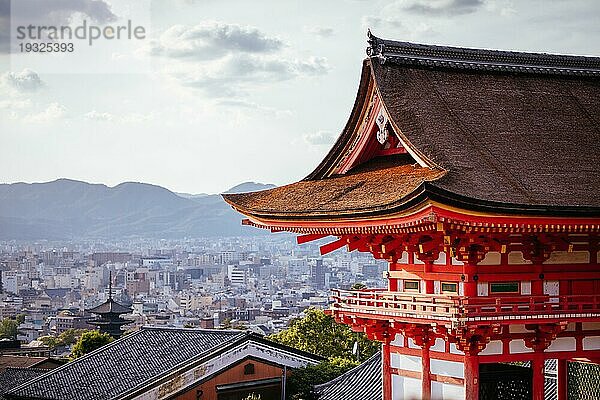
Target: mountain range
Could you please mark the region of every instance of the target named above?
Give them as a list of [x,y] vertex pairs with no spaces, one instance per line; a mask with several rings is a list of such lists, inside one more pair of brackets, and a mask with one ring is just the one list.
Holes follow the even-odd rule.
[[[249,235],[261,233],[257,230],[240,226],[242,217],[223,201],[220,195],[210,194],[177,194],[163,187],[144,183],[126,182],[113,187],[66,179],[59,179],[51,182],[0,184],[0,240],[21,240],[93,238],[120,238],[133,237],[166,238]],[[246,182],[232,188],[226,192],[242,192],[268,189],[275,186],[251,182]]]

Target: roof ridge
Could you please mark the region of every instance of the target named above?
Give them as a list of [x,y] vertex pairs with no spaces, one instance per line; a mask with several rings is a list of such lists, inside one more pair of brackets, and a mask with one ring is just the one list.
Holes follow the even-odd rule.
[[204,328],[193,328],[179,327],[165,326],[149,325],[145,325],[140,328],[140,331],[143,330],[172,331],[177,332],[199,332],[224,333],[245,334],[251,332],[247,330],[225,329],[220,329],[212,328],[214,329]]
[[383,39],[377,37],[368,30],[368,40],[367,55],[372,58],[379,58],[381,63],[389,62],[430,67],[438,67],[463,70],[465,69],[498,72],[515,72],[541,74],[600,76],[600,57],[593,56],[570,55],[551,53],[513,51],[433,45]]

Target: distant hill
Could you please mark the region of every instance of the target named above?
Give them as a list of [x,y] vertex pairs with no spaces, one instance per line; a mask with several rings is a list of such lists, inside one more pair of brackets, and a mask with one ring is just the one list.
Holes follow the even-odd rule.
[[[220,195],[179,195],[159,186],[144,183],[126,182],[113,187],[66,179],[60,179],[52,182],[30,184],[24,183],[0,184],[0,240],[16,239],[21,240],[46,239],[147,237],[169,238],[211,236],[229,236],[259,234],[258,230],[240,226],[242,216],[234,211],[222,199]],[[228,192],[258,190],[274,186],[252,183],[245,183],[232,188]]]
[[270,189],[276,187],[275,185],[271,184],[264,184],[252,182],[246,182],[233,187],[224,193],[241,193],[257,191]]

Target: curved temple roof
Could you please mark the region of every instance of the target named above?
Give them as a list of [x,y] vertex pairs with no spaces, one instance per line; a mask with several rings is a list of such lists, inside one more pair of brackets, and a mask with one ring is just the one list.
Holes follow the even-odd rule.
[[[334,219],[367,214],[384,216],[427,199],[470,210],[515,214],[600,217],[600,58],[442,47],[383,40],[371,35],[356,101],[347,125],[324,160],[307,178],[297,183],[261,192],[224,195],[225,200],[242,213],[262,219]],[[397,135],[404,156],[381,155],[342,173],[340,168],[349,153],[362,151],[358,145],[363,135],[372,110],[379,102],[393,134]]]

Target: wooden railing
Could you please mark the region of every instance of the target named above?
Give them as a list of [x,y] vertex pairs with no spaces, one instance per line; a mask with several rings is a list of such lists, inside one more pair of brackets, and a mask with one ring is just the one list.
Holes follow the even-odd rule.
[[567,319],[581,316],[593,318],[600,318],[600,295],[581,295],[559,296],[544,295],[538,296],[507,296],[463,297],[459,296],[414,294],[403,292],[393,292],[378,290],[359,290],[353,291],[333,290],[333,311],[348,311],[422,319],[437,320],[453,320],[458,321],[481,320],[529,319],[540,318],[544,319],[561,318]]

